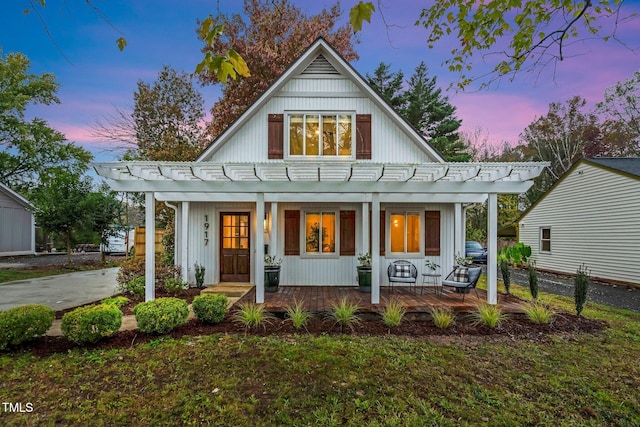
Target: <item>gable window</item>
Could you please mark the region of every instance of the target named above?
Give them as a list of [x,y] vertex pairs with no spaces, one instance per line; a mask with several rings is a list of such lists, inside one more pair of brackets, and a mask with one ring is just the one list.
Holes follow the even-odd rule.
[[318,211],[307,211],[304,216],[305,220],[305,250],[306,254],[336,254],[336,212]]
[[390,249],[392,253],[420,253],[420,213],[416,212],[393,212],[390,216]]
[[540,230],[540,252],[551,252],[551,228],[549,227],[541,227]]
[[353,115],[349,114],[292,114],[288,116],[289,138],[289,156],[324,157],[352,157],[352,130]]

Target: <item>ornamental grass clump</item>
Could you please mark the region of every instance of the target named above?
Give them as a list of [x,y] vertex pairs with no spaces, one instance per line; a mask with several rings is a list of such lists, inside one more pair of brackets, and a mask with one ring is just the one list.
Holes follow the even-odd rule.
[[486,304],[488,303],[484,303],[479,305],[475,311],[471,313],[472,321],[473,325],[482,325],[486,326],[491,329],[498,327],[507,317],[505,313],[503,313],[501,308],[496,305]]
[[406,311],[397,297],[392,297],[389,301],[385,301],[385,306],[382,312],[382,318],[383,322],[387,327],[391,328],[400,326],[406,313]]
[[140,331],[149,334],[166,334],[176,327],[187,323],[187,318],[189,312],[187,302],[181,299],[170,297],[168,298],[159,298],[154,300],[141,303],[135,306],[133,310]]
[[307,310],[302,302],[295,300],[293,306],[286,307],[286,311],[288,318],[291,322],[295,329],[305,328],[309,321],[313,316],[311,312]]
[[45,334],[52,325],[55,318],[55,311],[47,306],[36,304],[29,304],[12,308],[6,311],[0,312],[0,350],[4,350],[9,346],[16,346],[29,341],[34,338]]
[[539,324],[550,324],[554,319],[554,314],[552,310],[546,305],[539,302],[534,302],[524,308],[526,316],[532,323]]
[[436,327],[443,329],[447,328],[455,323],[455,314],[450,308],[446,307],[432,307],[430,313],[433,321]]
[[70,312],[64,314],[61,323],[61,328],[64,336],[69,340],[80,345],[96,342],[103,338],[112,336],[119,331],[122,323],[122,312],[118,307],[112,304],[99,304],[84,307],[80,307]]
[[228,299],[226,295],[218,294],[206,294],[204,295],[196,296],[193,301],[192,308],[197,319],[203,323],[212,324],[220,323],[224,318],[228,310]]
[[233,321],[245,327],[245,332],[249,330],[261,327],[265,330],[267,325],[272,323],[271,322],[272,315],[265,311],[264,305],[251,302],[240,304],[238,309],[234,312]]
[[358,313],[361,308],[358,304],[350,301],[347,297],[343,297],[338,304],[332,304],[328,317],[334,320],[334,327],[336,324],[340,325],[341,331],[343,333],[345,325],[353,332],[356,325],[360,324],[362,321],[360,316]]
[[588,290],[590,282],[590,272],[583,263],[578,270],[576,276],[574,280],[575,286],[574,294],[575,304],[577,315],[581,315],[588,296]]

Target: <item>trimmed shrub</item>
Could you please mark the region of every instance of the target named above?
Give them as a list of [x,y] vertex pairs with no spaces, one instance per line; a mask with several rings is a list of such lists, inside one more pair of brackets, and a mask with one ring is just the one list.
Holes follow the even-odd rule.
[[510,267],[508,261],[504,260],[502,260],[499,265],[506,293],[510,295],[510,290],[511,276]]
[[164,282],[164,288],[166,292],[172,295],[179,295],[185,290],[189,288],[189,283],[178,278],[169,277]]
[[71,341],[77,344],[95,343],[102,338],[112,336],[120,329],[122,322],[122,313],[118,307],[112,304],[99,304],[90,306],[80,307],[70,312],[64,314],[61,324],[61,328],[65,337]]
[[538,273],[535,267],[535,262],[530,262],[528,266],[529,286],[531,295],[534,300],[537,300],[539,287],[538,284]]
[[4,350],[9,346],[19,345],[45,333],[51,327],[55,317],[55,311],[49,307],[37,304],[31,304],[15,307],[0,313],[0,350]]
[[123,296],[115,296],[113,297],[109,297],[102,300],[101,301],[102,304],[108,304],[113,305],[119,308],[121,308],[126,305],[129,301],[129,299]]
[[206,294],[195,297],[192,304],[192,308],[197,319],[204,323],[213,324],[221,322],[224,318],[228,309],[228,299],[226,295],[216,294]]
[[176,327],[186,323],[189,312],[187,302],[177,298],[158,298],[158,299],[141,303],[135,306],[133,310],[140,331],[149,334],[166,334]]
[[129,294],[136,298],[142,298],[145,293],[145,276],[140,276],[142,277],[137,277],[124,284],[120,284],[118,287],[118,292]]

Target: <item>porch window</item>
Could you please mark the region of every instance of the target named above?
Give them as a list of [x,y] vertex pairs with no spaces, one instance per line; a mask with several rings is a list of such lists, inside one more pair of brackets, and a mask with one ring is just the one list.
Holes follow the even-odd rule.
[[390,248],[392,253],[420,253],[420,214],[417,212],[405,212],[403,213],[391,213],[390,218]]
[[321,157],[336,158],[352,156],[352,114],[290,114],[289,119],[289,156]]
[[540,230],[540,252],[551,252],[551,228],[549,227],[541,227]]
[[308,254],[336,254],[336,212],[305,212],[305,252]]

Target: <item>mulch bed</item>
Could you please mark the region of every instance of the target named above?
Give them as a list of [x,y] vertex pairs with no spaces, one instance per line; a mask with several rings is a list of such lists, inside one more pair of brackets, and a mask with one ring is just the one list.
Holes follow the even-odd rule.
[[[377,316],[370,315],[352,329],[347,328],[343,330],[332,321],[319,314],[312,318],[305,330],[296,330],[289,321],[276,317],[264,328],[248,331],[234,321],[230,312],[221,323],[214,325],[206,325],[194,319],[187,324],[174,329],[168,336],[175,338],[204,336],[214,334],[252,335],[263,336],[273,335],[286,338],[294,334],[366,336],[400,336],[438,342],[454,342],[470,345],[477,345],[482,342],[515,341],[549,342],[553,336],[560,336],[565,339],[575,339],[582,334],[597,334],[608,326],[605,322],[567,313],[559,313],[551,325],[534,325],[523,315],[513,315],[495,329],[475,325],[460,316],[456,324],[446,329],[437,328],[430,320],[406,320],[397,328],[387,328]],[[98,349],[121,349],[131,347],[160,338],[156,335],[150,335],[136,331],[121,331],[112,337],[106,338],[95,344],[84,346],[87,350]],[[29,352],[37,356],[45,356],[57,353],[64,353],[75,348],[81,348],[62,337],[44,336],[20,347],[19,351]]]

